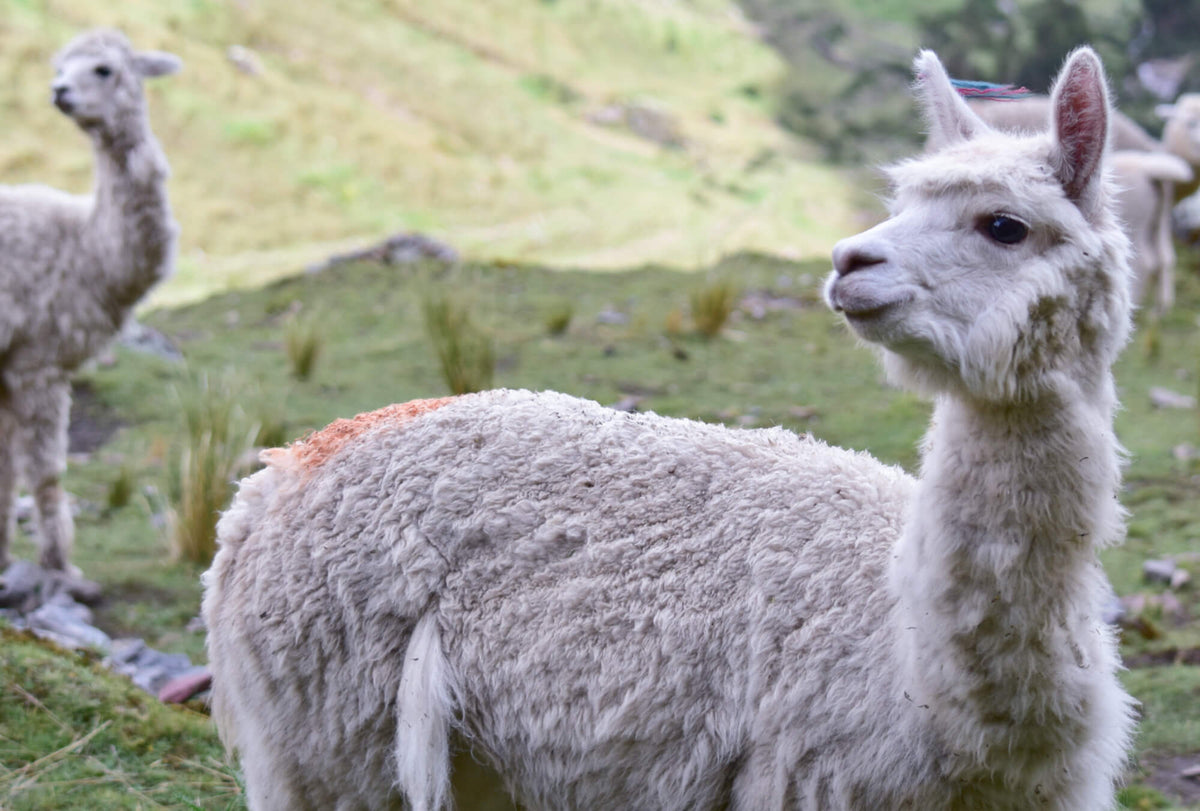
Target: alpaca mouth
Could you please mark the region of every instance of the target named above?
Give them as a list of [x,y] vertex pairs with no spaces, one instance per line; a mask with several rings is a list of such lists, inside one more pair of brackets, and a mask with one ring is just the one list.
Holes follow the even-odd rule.
[[829,305],[836,311],[843,313],[848,319],[863,321],[874,319],[882,316],[891,310],[912,300],[913,296],[911,292],[888,285],[881,290],[879,285],[851,276],[837,278],[830,286],[828,292]]

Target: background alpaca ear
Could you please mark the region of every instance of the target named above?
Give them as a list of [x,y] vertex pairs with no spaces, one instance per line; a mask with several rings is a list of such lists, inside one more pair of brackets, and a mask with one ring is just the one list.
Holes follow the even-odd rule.
[[159,51],[142,51],[134,54],[133,61],[134,67],[137,73],[144,78],[150,78],[174,74],[182,68],[182,59],[170,53]]
[[916,79],[916,89],[929,130],[927,144],[935,150],[953,143],[969,139],[990,128],[966,104],[954,88],[943,66],[934,52],[923,49],[914,60],[914,72]]
[[1108,142],[1109,114],[1108,93],[1102,65],[1097,55],[1088,46],[1074,50],[1055,83],[1052,93],[1052,128],[1059,151],[1057,174],[1068,197],[1078,203],[1086,196],[1100,176],[1099,171]]

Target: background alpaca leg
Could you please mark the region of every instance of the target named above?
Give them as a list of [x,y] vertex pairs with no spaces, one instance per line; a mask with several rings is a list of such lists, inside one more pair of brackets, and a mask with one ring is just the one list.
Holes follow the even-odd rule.
[[11,561],[9,550],[16,527],[14,505],[15,498],[18,445],[17,425],[13,415],[6,407],[0,407],[0,569],[6,569]]
[[65,472],[68,439],[67,435],[70,401],[68,384],[61,381],[24,399],[16,410],[23,423],[24,478],[34,497],[39,538],[39,562],[44,568],[62,570],[67,568],[73,540],[74,525],[60,476]]
[[1172,230],[1171,210],[1174,197],[1174,184],[1170,182],[1159,182],[1158,210],[1155,215],[1156,231],[1154,238],[1156,242],[1159,265],[1155,303],[1158,312],[1163,313],[1173,308],[1175,292],[1174,271],[1176,260]]

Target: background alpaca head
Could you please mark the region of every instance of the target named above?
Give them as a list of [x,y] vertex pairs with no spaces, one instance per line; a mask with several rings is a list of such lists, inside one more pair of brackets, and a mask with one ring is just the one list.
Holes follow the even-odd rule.
[[1174,104],[1162,105],[1156,108],[1157,113],[1166,120],[1163,133],[1163,142],[1172,152],[1186,160],[1194,166],[1200,166],[1200,94],[1190,93],[1179,96]]
[[142,79],[176,73],[182,62],[172,54],[154,51],[134,51],[125,35],[117,31],[102,29],[81,34],[68,43],[54,58],[56,75],[52,85],[53,103],[86,131],[112,134],[122,130],[132,119],[140,119],[144,110]]
[[934,53],[924,51],[916,58],[917,89],[937,151],[888,169],[895,191],[890,219],[837,245],[826,293],[830,306],[843,312],[855,333],[882,348],[887,369],[896,381],[929,393],[948,391],[991,402],[1029,401],[1059,388],[1063,382],[1098,383],[1127,338],[1129,315],[1128,243],[1111,211],[1109,185],[1103,163],[1111,114],[1102,66],[1093,51],[1083,48],[1070,55],[1052,93],[1050,133],[1017,137],[992,130],[959,97]]

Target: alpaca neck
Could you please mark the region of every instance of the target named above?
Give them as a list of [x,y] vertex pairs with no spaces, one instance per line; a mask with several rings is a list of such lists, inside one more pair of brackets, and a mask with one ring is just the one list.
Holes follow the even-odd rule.
[[1090,392],[1074,391],[1047,396],[1043,402],[1007,408],[945,397],[937,404],[926,442],[921,478],[894,564],[899,648],[907,669],[905,696],[931,721],[945,747],[963,758],[958,765],[985,765],[1000,752],[1065,749],[1080,725],[1070,713],[1091,700],[1083,674],[1107,655],[1094,628],[1108,587],[1096,558],[1097,546],[1118,538],[1121,531],[1121,512],[1116,495],[1119,479],[1119,451],[1111,427],[1114,398],[1111,378],[1105,374],[1102,384]]
[[106,259],[99,268],[89,269],[97,274],[92,288],[103,307],[113,315],[116,322],[156,283],[166,276],[170,269],[176,228],[171,216],[166,188],[169,171],[166,159],[145,120],[141,119],[115,132],[92,132],[96,164],[94,204],[88,224],[92,242]]

